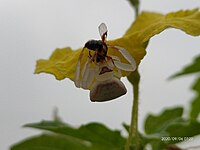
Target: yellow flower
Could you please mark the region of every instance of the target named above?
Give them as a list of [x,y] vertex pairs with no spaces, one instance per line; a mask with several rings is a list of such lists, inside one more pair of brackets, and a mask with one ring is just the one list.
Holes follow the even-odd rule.
[[[179,29],[190,35],[195,36],[200,35],[200,13],[198,9],[194,9],[192,10],[183,10],[176,12],[169,13],[165,15],[159,13],[149,12],[142,12],[133,23],[124,35],[118,39],[105,41],[108,45],[119,46],[127,50],[134,59],[138,67],[141,61],[144,57],[146,53],[146,48],[150,39],[150,38],[168,28],[174,28]],[[49,73],[54,75],[58,81],[66,78],[70,78],[73,82],[75,78],[75,71],[78,59],[81,52],[82,48],[73,51],[70,47],[65,47],[67,48],[56,49],[48,60],[41,59],[37,61],[36,70],[35,68],[35,73]],[[112,48],[108,48],[108,56],[114,55],[120,58],[121,62],[128,63],[128,62],[119,52]],[[88,53],[83,56],[80,66],[82,68],[88,57]],[[131,72],[122,70],[122,76],[127,76]]]

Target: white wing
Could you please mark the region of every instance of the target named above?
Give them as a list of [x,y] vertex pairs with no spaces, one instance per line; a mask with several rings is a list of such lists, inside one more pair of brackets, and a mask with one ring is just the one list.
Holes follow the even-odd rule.
[[106,27],[105,23],[101,23],[98,28],[99,30],[100,35],[102,39],[106,37],[103,36],[106,36],[108,30],[107,29],[107,25]]

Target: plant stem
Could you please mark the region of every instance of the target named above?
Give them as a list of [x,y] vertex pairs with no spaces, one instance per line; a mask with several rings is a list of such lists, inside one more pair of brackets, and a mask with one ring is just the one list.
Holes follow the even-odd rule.
[[135,13],[135,17],[137,18],[139,11],[140,0],[128,0],[134,9]]
[[[125,146],[125,150],[130,150],[132,143],[134,144],[134,150],[139,150],[140,143],[139,143],[140,141],[138,133],[138,114],[139,96],[139,89],[140,75],[137,67],[137,70],[133,72],[127,77],[131,84],[132,84],[133,88],[133,103],[132,108],[131,123],[129,129],[129,135]],[[134,9],[135,13],[135,17],[137,18],[139,13],[139,10],[140,0],[129,0],[129,1],[132,5]]]
[[134,97],[133,101],[132,112],[131,122],[129,130],[129,137],[128,137],[125,149],[127,150],[131,150],[130,149],[132,142],[134,142],[134,150],[139,150],[139,143],[138,126],[138,113],[139,97],[139,87],[140,75],[137,69],[135,72],[131,73],[128,77],[128,79],[131,83],[133,87],[133,99]]

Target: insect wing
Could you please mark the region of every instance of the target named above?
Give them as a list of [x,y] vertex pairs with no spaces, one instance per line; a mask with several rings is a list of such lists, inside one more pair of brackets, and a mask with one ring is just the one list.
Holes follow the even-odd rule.
[[106,35],[107,37],[107,30],[108,32],[107,27],[105,24],[106,23],[101,23],[98,28],[99,29],[99,33],[103,41],[104,41],[105,37]]

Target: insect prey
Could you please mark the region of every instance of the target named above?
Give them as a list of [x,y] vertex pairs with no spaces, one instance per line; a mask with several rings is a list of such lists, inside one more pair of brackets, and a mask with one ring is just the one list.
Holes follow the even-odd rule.
[[[90,89],[90,100],[94,102],[100,102],[112,100],[126,94],[127,91],[125,86],[120,80],[121,74],[121,70],[129,71],[133,71],[136,69],[136,65],[135,61],[126,49],[122,48],[124,47],[110,45],[106,44],[106,40],[108,31],[106,26],[105,23],[101,23],[98,28],[99,29],[99,33],[101,37],[101,40],[90,40],[86,42],[79,56],[75,72],[75,83],[76,87],[86,89]],[[109,56],[108,53],[108,48],[111,48],[119,52],[128,62],[128,64],[126,63],[121,62],[119,57],[117,56]],[[81,67],[81,63],[83,55],[86,49],[88,50],[88,57],[82,68]],[[115,70],[113,69],[116,68]]]

